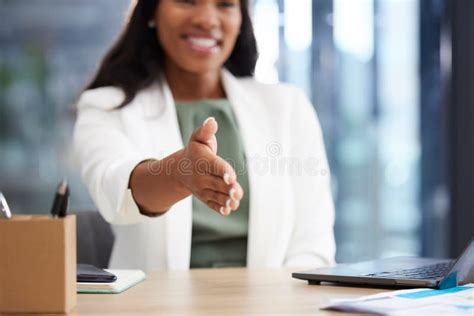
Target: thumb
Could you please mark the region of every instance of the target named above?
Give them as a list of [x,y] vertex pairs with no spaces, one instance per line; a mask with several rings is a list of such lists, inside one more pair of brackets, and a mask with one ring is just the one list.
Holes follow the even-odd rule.
[[214,117],[208,117],[204,122],[202,126],[194,130],[190,138],[190,142],[195,141],[209,146],[209,147],[215,154],[217,151],[217,141],[215,135],[218,129],[218,125]]

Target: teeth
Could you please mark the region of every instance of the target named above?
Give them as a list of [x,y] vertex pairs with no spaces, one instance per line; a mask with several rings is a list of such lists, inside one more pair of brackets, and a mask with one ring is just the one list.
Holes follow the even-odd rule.
[[188,39],[193,45],[200,46],[204,48],[210,48],[216,46],[217,42],[215,39],[203,38],[197,38],[189,37]]

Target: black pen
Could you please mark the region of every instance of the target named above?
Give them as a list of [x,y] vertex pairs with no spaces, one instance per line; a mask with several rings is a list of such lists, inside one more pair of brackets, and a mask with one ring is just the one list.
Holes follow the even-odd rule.
[[69,193],[67,182],[64,178],[61,183],[58,186],[51,211],[51,213],[53,217],[65,217],[66,215],[68,203]]
[[59,211],[59,217],[64,217],[67,215],[67,211],[69,199],[69,187],[66,182],[66,186],[65,195],[63,201],[63,202]]

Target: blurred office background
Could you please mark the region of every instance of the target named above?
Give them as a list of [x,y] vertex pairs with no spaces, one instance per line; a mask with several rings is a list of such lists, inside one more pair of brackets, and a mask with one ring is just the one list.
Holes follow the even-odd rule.
[[[304,89],[315,105],[322,125],[333,177],[333,189],[337,212],[336,233],[338,247],[337,260],[343,262],[398,255],[456,256],[474,231],[473,202],[469,189],[473,187],[473,143],[471,139],[474,102],[472,87],[474,83],[473,50],[474,27],[468,12],[474,12],[473,1],[466,0],[255,0],[253,7],[254,24],[260,53],[256,71],[257,79],[264,82],[291,82]],[[80,178],[71,150],[71,137],[74,120],[73,105],[81,90],[93,74],[101,57],[117,36],[130,4],[130,0],[0,0],[0,187],[16,213],[48,213],[57,182],[64,176],[68,177],[72,191],[71,208],[77,210],[95,209]]]

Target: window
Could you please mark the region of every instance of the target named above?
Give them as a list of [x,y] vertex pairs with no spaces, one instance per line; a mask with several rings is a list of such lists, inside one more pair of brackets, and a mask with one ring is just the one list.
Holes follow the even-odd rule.
[[[304,89],[315,105],[323,128],[329,161],[332,169],[333,189],[337,210],[336,233],[338,248],[337,260],[342,262],[405,254],[420,254],[434,234],[429,229],[442,230],[449,203],[443,166],[445,149],[441,139],[440,79],[440,20],[444,11],[443,0],[254,0],[253,15],[260,55],[256,70],[257,79],[266,82],[288,81]],[[8,198],[13,210],[22,213],[48,213],[56,185],[63,176],[67,176],[72,186],[71,207],[75,209],[94,209],[93,205],[79,176],[72,156],[70,143],[74,119],[73,102],[95,70],[97,62],[117,35],[129,5],[130,0],[30,1],[0,1],[0,15],[3,25],[0,29],[0,129],[0,188]],[[439,249],[430,249],[429,254],[444,255]],[[446,245],[437,241],[442,249]]]
[[[313,101],[323,128],[328,156],[332,170],[333,189],[337,212],[336,233],[338,248],[337,259],[341,262],[399,255],[421,254],[422,247],[421,156],[423,142],[436,142],[436,135],[432,133],[421,135],[421,122],[431,117],[420,117],[420,20],[420,4],[418,0],[335,0],[295,1],[257,0],[255,6],[255,25],[261,56],[256,78],[267,82],[282,81],[294,83],[306,91]],[[445,180],[442,176],[436,187],[438,194],[429,199],[436,199],[441,212],[446,206]],[[441,160],[430,164],[431,172],[439,171]],[[429,54],[439,54],[439,47],[430,47]],[[431,91],[440,86],[430,86]],[[431,106],[440,106],[432,102]]]

